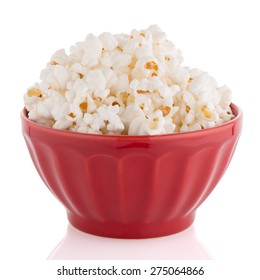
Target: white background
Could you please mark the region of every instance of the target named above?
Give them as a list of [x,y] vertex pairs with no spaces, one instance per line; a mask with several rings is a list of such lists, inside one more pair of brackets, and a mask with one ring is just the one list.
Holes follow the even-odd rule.
[[[169,1],[163,0],[115,1],[86,1],[75,0],[71,1],[0,1],[0,73],[1,85],[0,206],[1,223],[0,238],[0,257],[2,266],[11,270],[16,262],[26,266],[48,259],[195,259],[213,259],[227,262],[241,260],[248,265],[258,257],[260,248],[259,235],[259,223],[260,207],[259,198],[260,178],[259,149],[260,71],[259,9],[256,1]],[[143,29],[152,24],[157,24],[166,32],[168,37],[183,52],[185,65],[202,69],[208,72],[217,79],[220,85],[227,84],[232,90],[234,103],[241,107],[244,113],[244,123],[243,132],[232,161],[225,175],[214,191],[197,212],[197,217],[193,226],[188,230],[177,235],[148,240],[121,240],[102,238],[81,233],[68,226],[65,211],[43,184],[35,170],[21,134],[20,113],[23,107],[23,94],[39,77],[40,72],[54,51],[60,48],[67,49],[77,41],[83,40],[88,33],[98,34],[107,31],[114,33],[129,33],[132,28]],[[19,275],[19,271],[12,269],[13,275]]]

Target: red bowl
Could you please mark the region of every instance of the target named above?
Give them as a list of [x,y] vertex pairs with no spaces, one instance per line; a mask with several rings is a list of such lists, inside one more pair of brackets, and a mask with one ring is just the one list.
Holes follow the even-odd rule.
[[23,134],[32,159],[39,174],[46,185],[50,190],[66,208],[70,223],[79,230],[96,235],[120,238],[141,238],[156,237],[176,233],[185,229],[193,223],[196,210],[212,191],[224,173],[232,157],[242,129],[242,111],[232,103],[231,108],[236,118],[226,123],[213,128],[192,132],[150,136],[123,136],[86,134],[59,130],[42,126],[28,119],[26,109],[21,112]]

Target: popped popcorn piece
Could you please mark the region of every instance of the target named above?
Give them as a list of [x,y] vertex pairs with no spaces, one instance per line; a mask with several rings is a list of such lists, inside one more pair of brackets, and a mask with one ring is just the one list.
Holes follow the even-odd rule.
[[81,61],[81,63],[85,66],[91,67],[97,65],[101,57],[102,45],[102,41],[92,34],[89,34],[86,38],[86,39],[83,45],[83,50],[84,52]]
[[65,92],[67,83],[71,80],[72,76],[72,74],[70,70],[64,66],[57,64],[55,65],[47,65],[47,68],[42,71],[40,77],[45,85],[48,85],[44,87],[55,89],[55,90],[63,92]]
[[173,43],[166,38],[166,34],[155,24],[146,29],[140,30],[133,29],[130,34],[113,34],[105,32],[97,36],[89,34],[84,41],[78,42],[70,48],[68,55],[63,48],[55,52],[40,75],[41,81],[28,89],[24,96],[24,102],[30,119],[40,124],[55,128],[84,133],[126,135],[149,135],[166,134],[191,131],[213,127],[231,120],[234,116],[230,107],[231,99],[231,92],[227,86],[218,86],[216,80],[207,73],[197,69],[191,69],[182,65],[183,59],[181,52]]
[[61,50],[58,50],[52,55],[50,63],[51,65],[55,65],[59,64],[65,66],[66,66],[69,61],[69,58],[66,53],[64,49],[59,49]]
[[38,97],[42,97],[42,93],[40,89],[33,87],[35,88],[32,88],[28,89],[27,94],[29,97],[35,96]]
[[113,51],[118,46],[118,42],[114,35],[110,33],[106,32],[103,33],[98,37],[102,43],[102,50],[105,51]]

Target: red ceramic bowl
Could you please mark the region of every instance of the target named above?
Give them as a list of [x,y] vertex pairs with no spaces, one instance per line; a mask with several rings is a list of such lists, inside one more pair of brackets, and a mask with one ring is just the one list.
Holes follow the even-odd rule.
[[46,185],[50,190],[66,208],[69,220],[72,225],[82,231],[96,235],[120,238],[141,238],[156,237],[175,233],[184,230],[192,224],[194,219],[196,210],[212,191],[224,173],[233,155],[242,127],[242,111],[232,103],[232,110],[235,115],[234,119],[227,123],[213,128],[192,132],[150,136],[114,136],[85,134],[59,130],[42,126],[29,120],[25,109],[21,113],[23,134],[33,161],[39,174]]

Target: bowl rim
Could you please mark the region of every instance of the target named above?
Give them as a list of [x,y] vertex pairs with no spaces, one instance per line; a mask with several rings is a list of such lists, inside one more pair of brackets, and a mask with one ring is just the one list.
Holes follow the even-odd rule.
[[214,127],[210,128],[185,132],[179,132],[166,134],[144,135],[116,135],[98,134],[84,133],[66,130],[63,130],[45,126],[29,119],[28,116],[28,110],[24,107],[21,113],[21,117],[22,121],[28,124],[29,126],[38,130],[44,131],[47,133],[60,136],[62,135],[70,137],[86,137],[108,139],[118,138],[122,140],[131,140],[138,139],[136,140],[155,139],[172,137],[176,138],[185,136],[189,137],[193,135],[194,136],[199,136],[200,133],[202,135],[210,133],[208,132],[213,132],[217,133],[217,131],[221,130],[228,127],[233,128],[235,123],[242,119],[243,113],[240,107],[231,102],[230,106],[232,111],[235,116],[233,119],[225,123],[218,125]]

